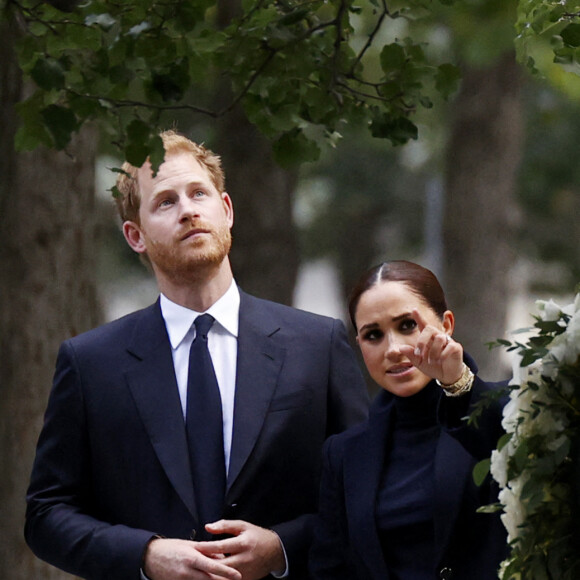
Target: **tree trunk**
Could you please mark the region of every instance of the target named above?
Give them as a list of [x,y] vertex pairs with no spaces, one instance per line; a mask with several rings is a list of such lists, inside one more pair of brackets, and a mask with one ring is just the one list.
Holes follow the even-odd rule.
[[450,307],[456,314],[456,337],[477,360],[482,376],[490,380],[505,378],[507,370],[500,365],[499,350],[489,351],[485,344],[503,336],[505,332],[507,307],[510,294],[510,275],[515,259],[513,248],[514,232],[518,219],[518,214],[515,196],[517,172],[521,156],[523,132],[520,71],[511,53],[487,70],[465,69],[461,90],[455,103],[451,138],[447,153],[446,186],[446,203],[444,221],[445,271],[443,280]]
[[220,130],[217,149],[222,157],[226,173],[226,188],[232,197],[234,206],[234,219],[232,256],[232,264],[237,281],[243,289],[258,296],[286,304],[291,304],[297,275],[299,261],[297,236],[293,219],[293,197],[297,176],[295,172],[285,170],[277,165],[272,156],[271,145],[247,120],[241,111],[237,110],[219,122]]
[[0,261],[3,270],[0,279],[0,353],[0,474],[0,577],[13,580],[62,579],[70,576],[44,564],[35,558],[25,544],[23,537],[25,498],[36,443],[51,383],[57,349],[63,339],[95,325],[98,321],[95,274],[96,230],[94,199],[94,178],[95,138],[88,130],[69,147],[75,156],[41,150],[24,154],[15,154],[13,144],[17,121],[14,105],[22,98],[22,80],[12,49],[14,43],[13,26],[5,22],[0,25],[0,125],[2,129],[0,161]]
[[[248,121],[242,109],[238,107],[217,122],[218,131],[216,152],[222,157],[226,176],[226,187],[233,200],[235,217],[233,230],[232,265],[236,279],[243,289],[258,296],[291,305],[299,266],[299,253],[296,229],[293,220],[293,196],[297,181],[297,171],[284,170],[273,160],[271,143]],[[241,0],[219,0],[217,18],[220,27],[225,27],[237,16],[241,14]],[[226,79],[217,84],[215,102],[227,103],[231,97]]]

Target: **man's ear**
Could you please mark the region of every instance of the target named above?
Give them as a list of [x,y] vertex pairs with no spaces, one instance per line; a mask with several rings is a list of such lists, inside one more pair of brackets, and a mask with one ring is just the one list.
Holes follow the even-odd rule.
[[127,221],[123,223],[122,231],[123,229],[123,234],[129,246],[137,253],[141,254],[146,252],[146,247],[144,239],[141,231],[139,226],[135,222]]
[[224,206],[224,209],[226,214],[230,229],[232,228],[234,221],[234,216],[233,203],[230,196],[227,192],[223,192],[221,195]]

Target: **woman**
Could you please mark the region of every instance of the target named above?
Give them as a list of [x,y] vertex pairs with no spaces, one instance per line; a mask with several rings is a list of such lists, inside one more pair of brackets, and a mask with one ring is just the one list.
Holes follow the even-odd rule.
[[436,278],[429,270],[410,262],[392,261],[373,268],[363,276],[351,295],[348,309],[357,334],[356,339],[371,377],[382,389],[374,402],[368,422],[327,440],[324,453],[324,473],[321,487],[320,510],[311,557],[311,572],[314,579],[375,580],[490,580],[497,577],[497,570],[507,551],[505,533],[497,514],[476,513],[477,507],[498,501],[490,479],[480,487],[475,486],[472,475],[473,466],[494,448],[501,433],[501,405],[496,403],[486,409],[476,428],[461,420],[469,413],[470,405],[496,386],[479,380],[475,363],[451,337],[454,329],[454,314],[447,308],[444,294]]

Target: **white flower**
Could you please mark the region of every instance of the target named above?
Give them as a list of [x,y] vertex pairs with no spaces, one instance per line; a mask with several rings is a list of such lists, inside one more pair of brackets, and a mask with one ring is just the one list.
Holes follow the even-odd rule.
[[518,485],[513,491],[510,487],[506,487],[501,490],[499,494],[499,501],[504,505],[504,513],[500,516],[503,524],[507,531],[508,535],[508,542],[510,542],[518,537],[519,533],[519,528],[524,521],[524,509],[522,504],[519,499],[519,494],[522,486]]
[[561,387],[561,391],[562,395],[566,398],[570,398],[574,394],[575,390],[575,384],[569,377],[561,376],[559,380]]
[[580,310],[580,293],[578,293],[575,297],[575,299],[573,303],[569,304],[562,309],[562,311],[566,314],[571,316],[572,315]]
[[499,485],[503,489],[507,484],[507,474],[508,452],[508,445],[505,445],[500,451],[496,450],[492,451],[490,463],[490,471],[493,478]]
[[516,353],[512,357],[512,378],[509,382],[509,385],[518,385],[522,386],[529,382],[533,382],[537,383],[541,379],[542,371],[542,361],[538,360],[532,364],[527,366],[521,366],[522,356]]
[[510,392],[510,399],[503,409],[503,413],[502,426],[507,433],[514,433],[516,429],[518,421],[519,409],[519,403],[517,399],[517,395],[513,397],[513,393],[519,392],[518,389]]
[[545,366],[549,372],[548,376],[555,379],[555,368],[560,364],[566,364],[571,365],[575,364],[580,354],[580,313],[576,312],[570,319],[565,332],[555,337],[549,345],[549,354],[544,357],[545,361]]
[[[510,565],[513,560],[513,558],[509,558],[500,563],[500,567],[498,573],[498,577],[503,579],[506,572],[508,565]],[[509,580],[521,580],[521,573],[518,573],[510,575]]]
[[[547,442],[546,445],[547,449],[553,452],[560,448],[561,446],[567,438],[565,435],[562,434],[557,437],[551,441]],[[560,422],[562,429],[562,431],[564,427],[562,422]]]
[[580,312],[576,312],[571,318],[568,323],[565,333],[567,345],[568,347],[566,355],[566,362],[569,364],[575,364],[580,354]]
[[537,300],[536,305],[540,313],[542,320],[547,321],[555,321],[559,319],[562,311],[562,308],[551,299],[547,301],[541,300]]

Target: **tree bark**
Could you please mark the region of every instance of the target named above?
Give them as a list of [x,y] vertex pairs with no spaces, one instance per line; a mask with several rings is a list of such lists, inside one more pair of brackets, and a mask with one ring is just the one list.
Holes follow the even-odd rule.
[[[248,121],[241,107],[237,106],[217,123],[217,151],[221,155],[226,173],[226,187],[233,200],[234,210],[240,207],[239,219],[235,219],[233,228],[232,265],[236,279],[243,289],[258,296],[291,305],[299,266],[299,252],[296,228],[293,221],[293,195],[297,181],[297,171],[284,170],[273,159],[271,142]],[[220,27],[226,27],[241,11],[241,0],[219,0],[217,19]],[[217,88],[215,96],[216,102],[226,103],[231,96],[226,81],[222,80]]]
[[25,495],[37,439],[51,383],[57,347],[63,339],[94,326],[99,321],[95,275],[96,251],[96,224],[94,200],[94,164],[96,144],[93,133],[88,129],[69,146],[74,155],[38,150],[32,153],[14,153],[13,141],[18,120],[13,106],[21,99],[23,89],[21,76],[12,49],[15,41],[14,27],[5,22],[0,25],[0,124],[2,128],[0,160],[0,261],[3,270],[0,279],[0,353],[0,473],[0,577],[15,580],[58,579],[71,577],[37,560],[26,546],[23,537]]
[[237,281],[243,289],[258,296],[286,304],[291,304],[299,265],[299,253],[296,230],[293,221],[293,196],[297,179],[296,172],[285,170],[276,164],[272,156],[271,144],[248,121],[238,109],[219,122],[218,150],[223,159],[226,175],[226,187],[233,200],[235,217],[233,231],[232,264]]
[[484,344],[504,336],[510,284],[510,273],[515,261],[513,246],[515,230],[518,224],[518,212],[516,200],[516,181],[523,143],[523,128],[520,71],[513,54],[508,54],[488,70],[465,69],[461,91],[454,105],[451,137],[447,153],[446,182],[446,201],[444,221],[445,270],[443,279],[450,307],[456,315],[456,337],[477,360],[482,376],[490,380],[505,378],[507,370],[501,365],[498,348],[490,352]]

